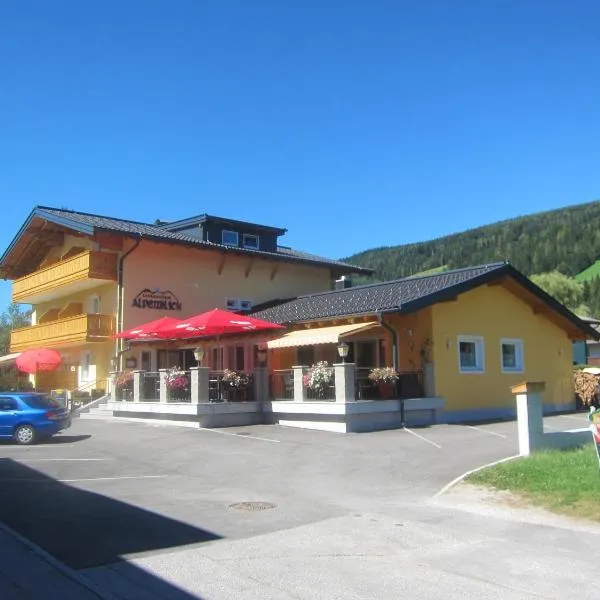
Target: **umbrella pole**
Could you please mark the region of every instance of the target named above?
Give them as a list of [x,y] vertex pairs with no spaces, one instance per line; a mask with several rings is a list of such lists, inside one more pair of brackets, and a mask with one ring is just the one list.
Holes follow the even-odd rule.
[[221,347],[220,342],[220,335],[216,335],[217,357],[217,361],[220,362],[220,369],[221,375],[219,379],[220,385],[219,399],[224,402],[225,400],[223,393],[223,383],[224,361],[224,353]]

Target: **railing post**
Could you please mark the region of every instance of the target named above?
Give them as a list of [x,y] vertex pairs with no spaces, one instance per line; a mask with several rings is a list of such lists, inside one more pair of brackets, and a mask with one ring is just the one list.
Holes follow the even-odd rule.
[[134,370],[133,373],[133,402],[140,402],[142,394],[142,370]]
[[117,392],[116,381],[117,373],[115,372],[109,372],[109,376],[110,396],[110,401],[113,402],[117,401]]
[[[192,403],[209,403],[209,374],[210,370],[209,367],[193,367],[190,370],[192,374]],[[196,400],[194,400],[194,377],[196,377],[197,392],[196,393]],[[195,369],[195,376],[192,369]]]
[[341,364],[334,364],[335,400],[343,403],[357,400],[355,399],[355,363],[343,363]]
[[542,394],[545,389],[545,382],[525,382],[511,387],[511,392],[516,396],[519,446],[519,454],[522,456],[527,456],[542,444],[543,434],[543,411]]
[[268,397],[269,390],[268,373],[268,369],[265,367],[255,367],[254,370],[253,386],[254,400],[258,402],[265,401]]
[[159,398],[159,402],[164,403],[168,402],[168,394],[167,383],[166,379],[168,370],[166,369],[159,369],[160,387]]
[[199,367],[190,367],[190,390],[191,398],[190,400],[192,404],[199,404],[199,375],[198,371]]
[[205,403],[209,402],[209,367],[190,367],[191,395],[191,404]]
[[295,402],[303,402],[306,398],[306,390],[303,383],[303,366],[293,366],[293,386],[294,398],[293,398]]

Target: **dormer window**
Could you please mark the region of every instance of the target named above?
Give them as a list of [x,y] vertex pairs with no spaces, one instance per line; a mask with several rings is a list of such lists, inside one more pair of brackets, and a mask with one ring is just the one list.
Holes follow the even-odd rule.
[[236,231],[224,230],[222,232],[222,244],[228,246],[235,246],[235,247],[239,246],[239,235]]
[[259,236],[254,234],[243,234],[243,247],[248,249],[257,250],[259,249]]

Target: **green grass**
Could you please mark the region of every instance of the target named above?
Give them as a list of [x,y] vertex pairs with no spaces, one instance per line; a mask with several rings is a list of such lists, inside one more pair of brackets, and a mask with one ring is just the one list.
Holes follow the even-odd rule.
[[495,466],[476,473],[466,478],[469,483],[488,486],[501,490],[505,490],[515,493],[528,502],[562,514],[600,521],[600,472],[594,446],[590,444],[576,449],[546,451]]
[[582,282],[590,280],[596,277],[600,276],[600,259],[575,276],[574,279],[579,282]]

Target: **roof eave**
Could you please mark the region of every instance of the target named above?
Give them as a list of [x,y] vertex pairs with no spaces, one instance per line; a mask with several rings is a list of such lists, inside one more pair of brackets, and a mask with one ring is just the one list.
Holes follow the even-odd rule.
[[536,295],[551,308],[568,320],[583,333],[587,336],[591,336],[595,339],[600,339],[600,334],[588,324],[582,320],[574,313],[547,293],[528,278],[510,265],[506,265],[509,269],[508,274],[514,279]]
[[93,234],[94,228],[91,226],[87,226],[75,221],[64,218],[45,211],[43,207],[36,206],[31,212],[0,258],[0,274],[2,274],[4,263],[11,253],[23,235],[27,230],[31,224],[34,218],[39,217],[45,220],[68,228],[82,233]]

